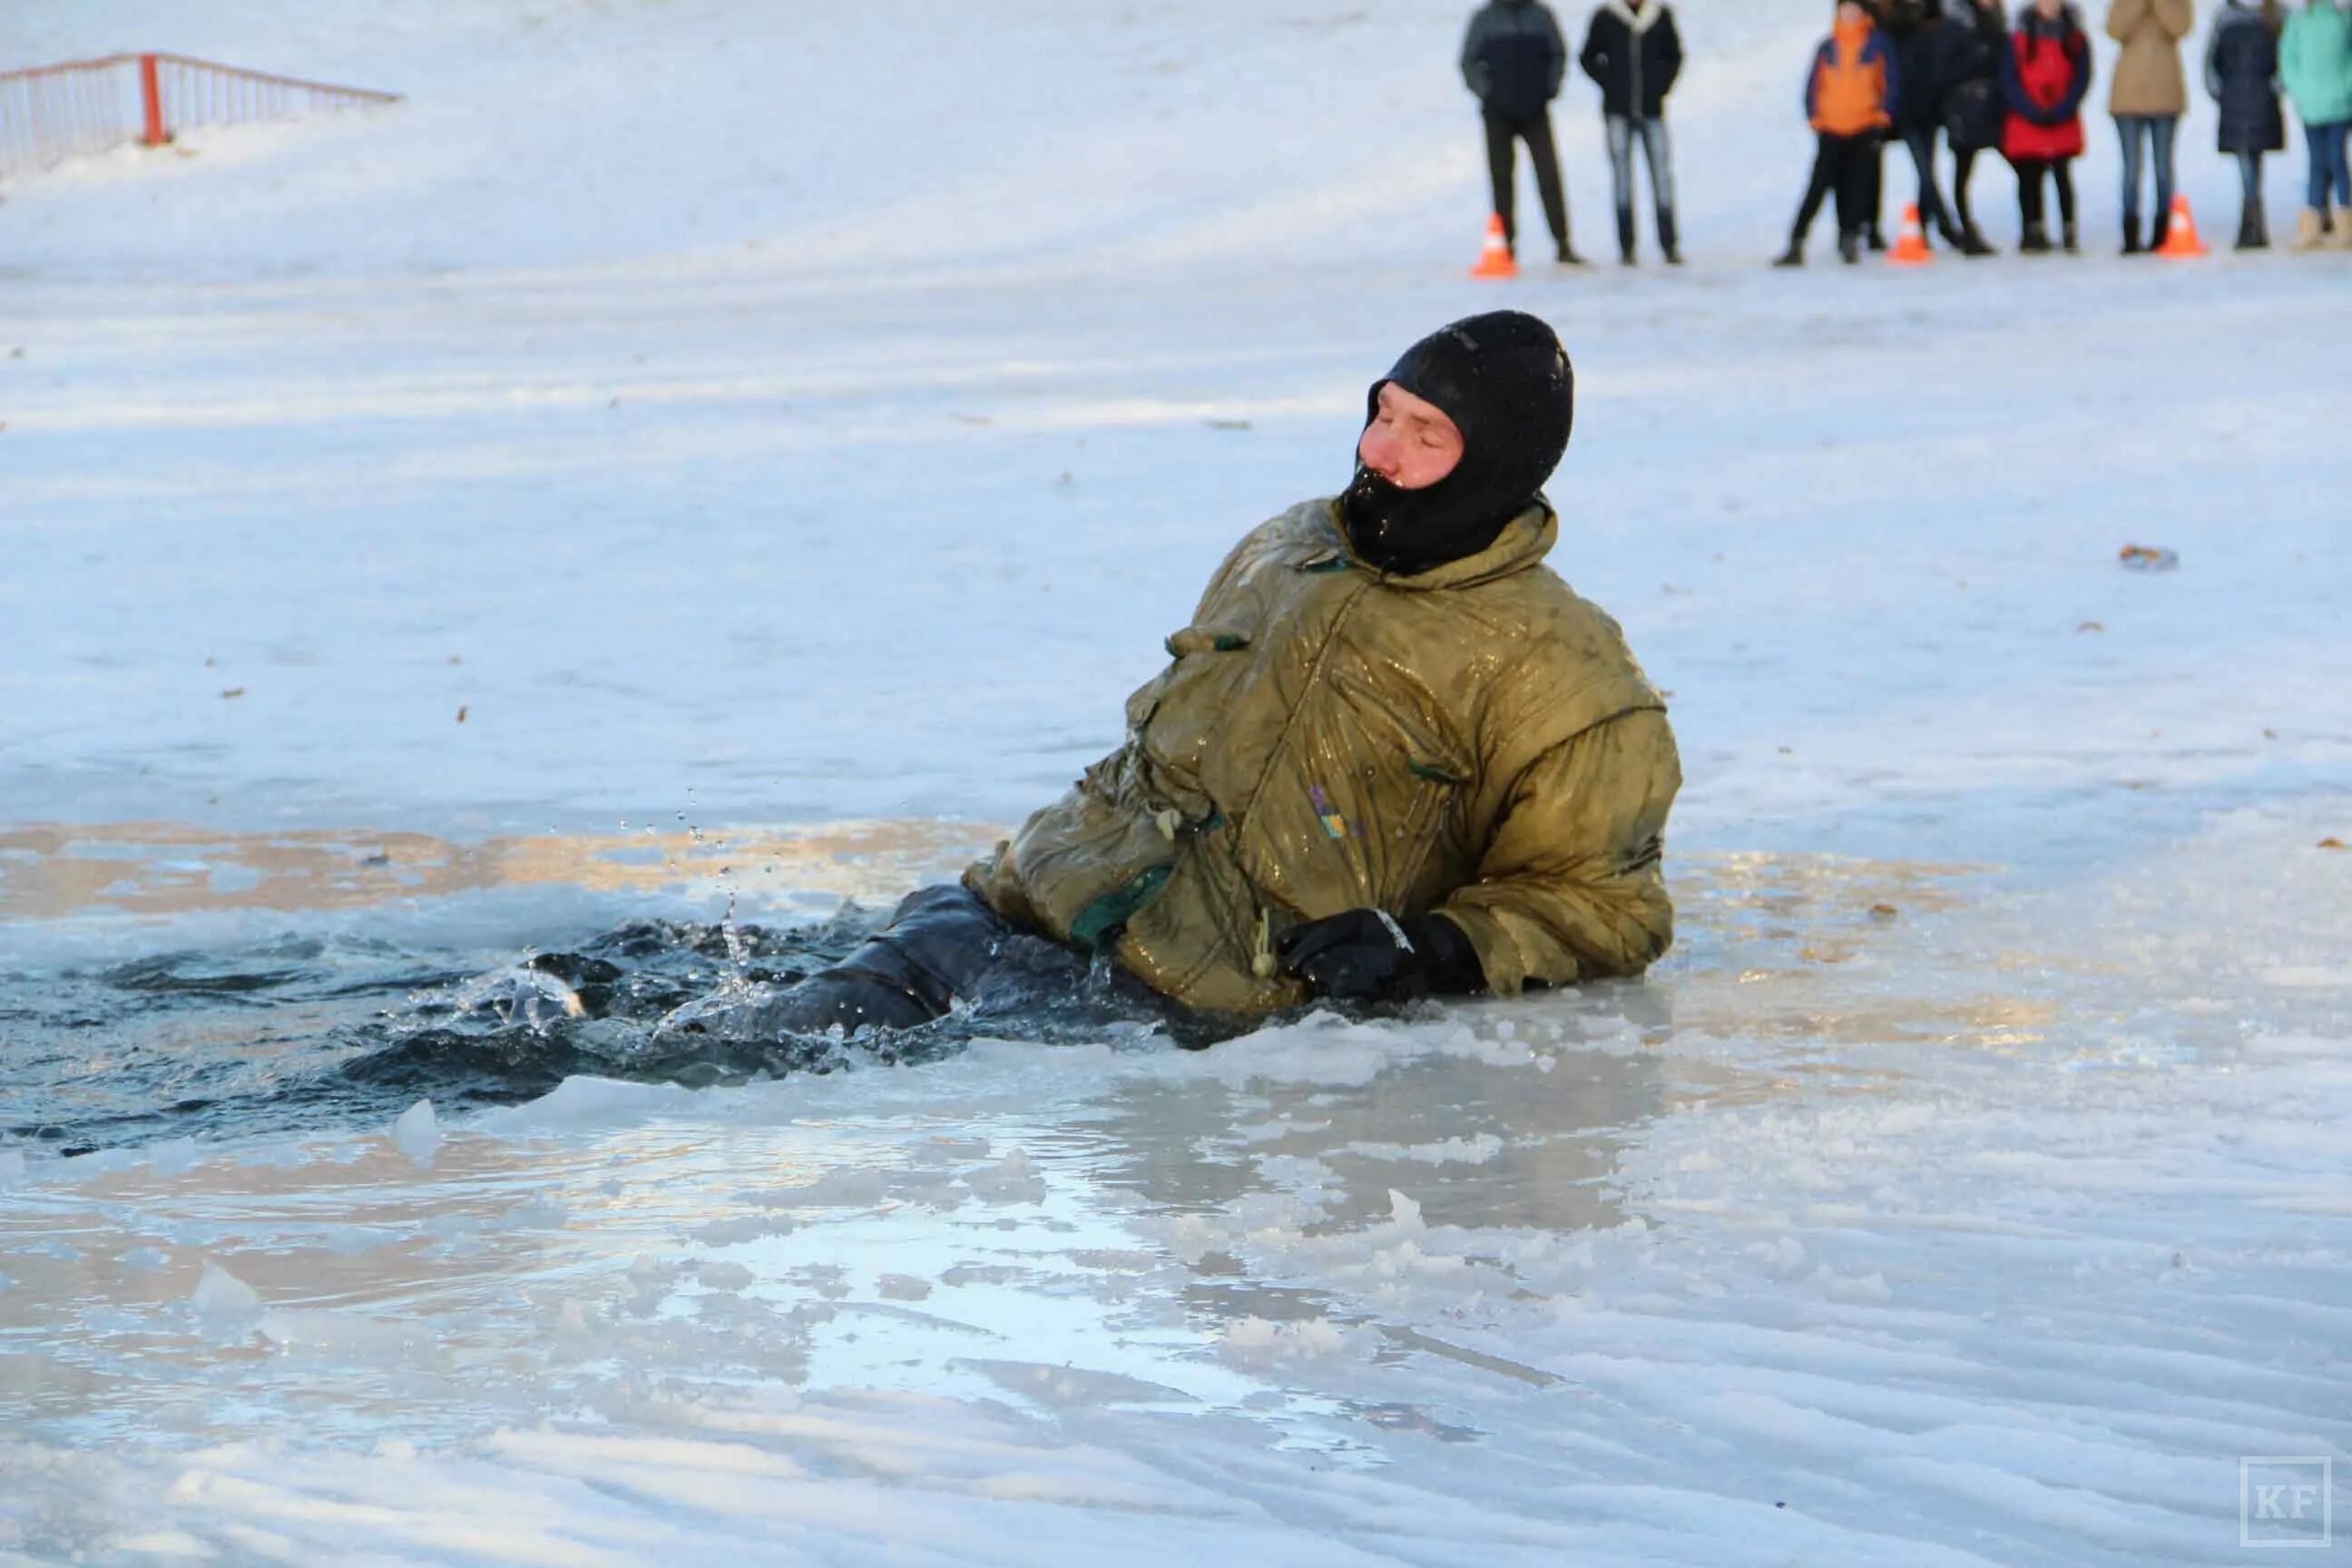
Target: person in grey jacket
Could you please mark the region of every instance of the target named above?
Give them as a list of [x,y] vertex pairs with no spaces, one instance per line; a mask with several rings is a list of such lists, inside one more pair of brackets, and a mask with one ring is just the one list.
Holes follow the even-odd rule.
[[1569,213],[1548,109],[1560,89],[1567,60],[1566,47],[1552,13],[1538,0],[1492,0],[1472,16],[1462,49],[1461,67],[1465,82],[1480,103],[1484,119],[1495,210],[1516,257],[1515,151],[1517,142],[1526,142],[1545,213],[1562,265],[1582,265],[1570,241]]
[[1675,18],[1666,0],[1608,0],[1592,16],[1580,60],[1583,71],[1601,88],[1611,161],[1621,260],[1630,267],[1636,259],[1632,146],[1638,136],[1647,163],[1661,253],[1670,265],[1680,265],[1671,144],[1664,119],[1664,102],[1679,75],[1684,55]]

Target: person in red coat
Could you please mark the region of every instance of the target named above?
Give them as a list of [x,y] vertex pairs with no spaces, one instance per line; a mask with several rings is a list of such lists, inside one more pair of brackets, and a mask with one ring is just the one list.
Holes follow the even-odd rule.
[[2044,174],[2055,180],[2065,249],[2072,254],[2079,249],[2075,195],[2070,164],[2084,152],[2085,139],[2079,110],[2093,81],[2092,45],[2070,0],[2032,0],[2010,38],[2002,68],[2002,90],[2008,108],[2001,151],[2017,173],[2023,232],[2021,251],[2045,254],[2052,248],[2043,205]]

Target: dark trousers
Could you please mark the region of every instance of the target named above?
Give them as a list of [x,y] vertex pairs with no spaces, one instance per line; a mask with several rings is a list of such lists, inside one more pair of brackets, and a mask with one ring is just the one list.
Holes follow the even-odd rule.
[[1569,247],[1569,218],[1553,134],[1547,110],[1521,120],[1507,119],[1490,113],[1484,118],[1495,214],[1501,218],[1507,237],[1515,247],[1517,235],[1515,197],[1515,143],[1526,142],[1546,220],[1555,242],[1563,250]]
[[2075,193],[2071,173],[2072,159],[2011,159],[2018,178],[2021,216],[2028,228],[2047,228],[2043,192],[2043,177],[2047,174],[2055,183],[2062,222],[2071,226],[2076,220]]
[[1811,180],[1792,230],[1792,240],[1802,243],[1825,200],[1833,195],[1841,235],[1864,233],[1870,224],[1880,154],[1880,138],[1869,133],[1851,137],[1820,133]]
[[[959,999],[969,1002],[981,994],[1003,967],[1007,945],[1019,936],[1015,930],[959,884],[920,889],[902,901],[889,925],[839,963],[796,984],[761,1009],[761,1024],[771,1034],[819,1034],[837,1025],[850,1033],[865,1026],[905,1030],[943,1016]],[[1084,963],[1073,953],[1068,962],[1074,973],[1083,973]]]
[[1958,221],[1964,232],[1975,228],[1970,202],[1970,184],[1979,152],[1973,148],[1955,148],[1955,167],[1954,207]]
[[1937,173],[1937,127],[1915,127],[1904,132],[1904,140],[1913,160],[1917,180],[1917,202],[1923,224],[1948,237],[1954,236],[1954,225],[1941,194]]

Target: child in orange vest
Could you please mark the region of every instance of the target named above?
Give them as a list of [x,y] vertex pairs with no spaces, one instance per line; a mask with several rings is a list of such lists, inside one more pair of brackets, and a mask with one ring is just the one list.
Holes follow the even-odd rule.
[[1839,0],[1832,34],[1817,50],[1806,83],[1805,104],[1809,121],[1817,136],[1817,153],[1808,191],[1797,216],[1788,249],[1774,264],[1782,267],[1801,267],[1806,237],[1825,199],[1834,193],[1840,234],[1839,251],[1847,265],[1856,263],[1872,218],[1882,145],[1899,105],[1899,75],[1894,53],[1860,0]]

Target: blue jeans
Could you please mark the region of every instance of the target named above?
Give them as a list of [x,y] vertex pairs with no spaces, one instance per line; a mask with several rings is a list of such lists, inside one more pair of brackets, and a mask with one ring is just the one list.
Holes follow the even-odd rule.
[[2347,169],[2347,135],[2352,135],[2352,121],[2338,121],[2305,127],[2310,160],[2307,206],[2326,214],[2331,191],[2338,206],[2352,207],[2352,169]]
[[2123,215],[2126,226],[2137,226],[2140,216],[2139,188],[2147,152],[2154,150],[2156,212],[2160,224],[2170,212],[2176,184],[2174,150],[2179,121],[2178,116],[2119,115],[2116,119],[2123,153]]
[[1631,216],[1634,204],[1632,156],[1632,142],[1637,136],[1643,144],[1655,210],[1671,215],[1676,205],[1670,136],[1664,120],[1610,115],[1606,117],[1607,140],[1612,162],[1615,205],[1620,214]]

